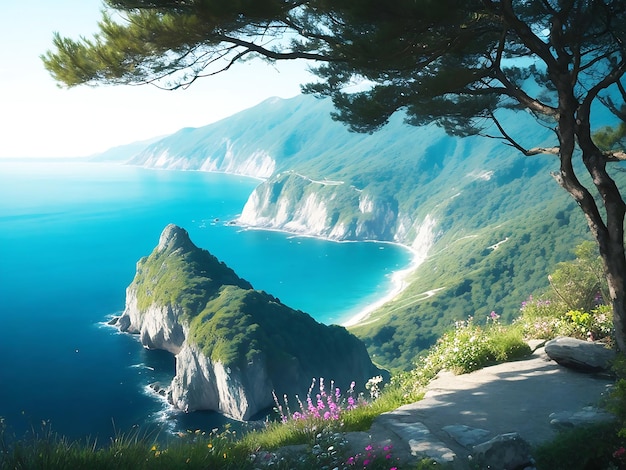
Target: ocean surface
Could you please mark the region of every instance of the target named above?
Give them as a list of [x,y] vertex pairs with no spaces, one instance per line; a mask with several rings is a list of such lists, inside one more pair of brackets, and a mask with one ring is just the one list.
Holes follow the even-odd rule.
[[237,216],[258,180],[231,175],[196,172],[160,171],[104,163],[0,160],[0,413],[11,432],[19,437],[31,429],[39,431],[48,427],[72,439],[88,437],[106,441],[117,433],[139,428],[167,434],[188,429],[211,429],[228,421],[214,412],[176,413],[146,386],[153,381],[170,381],[174,373],[174,359],[169,353],[145,350],[133,335],[123,334],[105,323],[124,310],[125,288],[133,279],[136,262],[156,247],[160,233],[169,222],[186,228],[193,242],[218,257],[258,289],[265,290],[290,306],[307,312],[322,323],[341,323],[392,290],[391,273],[407,268],[412,258],[409,251],[396,245],[375,243],[339,243],[269,231],[247,230],[227,223]]

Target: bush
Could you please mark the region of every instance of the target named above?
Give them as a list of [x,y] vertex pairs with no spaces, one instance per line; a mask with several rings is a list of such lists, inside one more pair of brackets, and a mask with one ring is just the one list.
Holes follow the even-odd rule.
[[530,339],[551,339],[561,336],[568,336],[580,339],[589,340],[612,339],[613,333],[612,308],[607,305],[599,305],[588,312],[581,309],[568,309],[565,304],[547,299],[535,299],[531,296],[528,301],[522,303],[520,316],[513,324],[522,330],[523,337]]
[[569,470],[625,468],[619,464],[619,454],[615,456],[616,452],[620,447],[621,440],[616,436],[616,427],[614,423],[604,423],[561,432],[552,442],[543,445],[533,451],[533,456],[536,461],[536,467],[540,470]]
[[400,373],[392,378],[392,382],[408,394],[416,393],[438,374],[442,370],[449,370],[456,374],[461,374],[474,371],[489,365],[521,358],[530,354],[530,348],[524,340],[521,329],[503,326],[498,322],[499,316],[492,311],[485,326],[476,325],[472,317],[465,321],[456,321],[454,329],[445,333],[429,351],[427,355],[418,358],[414,369],[408,372]]

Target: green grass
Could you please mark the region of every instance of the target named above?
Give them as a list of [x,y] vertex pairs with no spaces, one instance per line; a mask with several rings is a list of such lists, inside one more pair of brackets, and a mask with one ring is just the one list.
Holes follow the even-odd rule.
[[[561,432],[554,440],[533,450],[533,456],[536,460],[536,469],[541,470],[574,470],[597,469],[621,469],[625,466],[619,466],[619,462],[613,457],[613,453],[624,444],[624,439],[618,437],[618,425],[614,423],[606,423],[577,428]],[[611,464],[616,465],[611,468]]]

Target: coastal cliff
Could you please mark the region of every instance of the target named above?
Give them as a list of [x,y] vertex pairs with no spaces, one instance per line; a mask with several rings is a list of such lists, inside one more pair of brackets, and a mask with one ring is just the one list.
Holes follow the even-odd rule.
[[[419,233],[421,225],[417,221],[416,213],[411,217],[400,212],[398,200],[392,195],[374,195],[367,191],[359,189],[343,181],[331,180],[314,180],[290,170],[276,175],[258,185],[248,199],[237,221],[241,225],[274,229],[306,235],[312,235],[334,240],[367,240],[392,241],[409,245],[420,235],[424,235],[432,242],[433,237],[429,234]],[[437,224],[430,223],[432,229]]]
[[167,350],[176,356],[176,374],[166,393],[172,405],[185,411],[214,410],[238,420],[246,420],[273,405],[272,393],[304,396],[313,378],[323,377],[334,382],[341,388],[348,388],[351,381],[363,384],[372,376],[386,373],[373,365],[363,343],[343,327],[321,325],[306,313],[292,309],[265,292],[256,290],[208,252],[195,246],[184,229],[170,224],[162,232],[158,245],[151,254],[138,262],[135,278],[127,289],[126,308],[116,325],[123,331],[138,334],[145,348]]

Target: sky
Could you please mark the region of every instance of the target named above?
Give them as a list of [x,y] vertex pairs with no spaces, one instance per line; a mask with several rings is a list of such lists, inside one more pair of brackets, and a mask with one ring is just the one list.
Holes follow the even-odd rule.
[[112,86],[60,88],[44,68],[39,56],[52,47],[52,32],[76,39],[80,36],[91,37],[96,31],[103,7],[101,0],[2,0],[0,7],[0,131],[0,158],[55,157],[78,157],[96,154],[116,146],[170,134],[184,127],[198,127],[209,124],[255,105],[270,97],[290,98],[300,93],[300,84],[313,80],[304,62],[285,62],[274,66],[256,60],[236,67],[223,74],[198,80],[186,90],[166,91],[150,85],[138,86],[117,85]]

